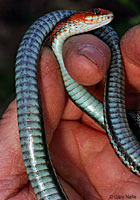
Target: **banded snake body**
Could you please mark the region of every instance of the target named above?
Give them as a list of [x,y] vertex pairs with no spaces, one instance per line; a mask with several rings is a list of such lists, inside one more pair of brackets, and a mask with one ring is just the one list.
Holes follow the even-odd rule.
[[[92,10],[78,12],[67,10],[60,10],[51,12],[40,18],[28,29],[19,47],[16,59],[16,73],[15,77],[16,81],[16,89],[19,133],[24,162],[33,188],[36,195],[37,199],[47,200],[68,199],[58,179],[54,168],[53,167],[49,151],[48,146],[45,142],[45,133],[44,129],[40,96],[38,86],[37,67],[42,47],[48,35],[52,32],[51,38],[52,44],[52,48],[57,58],[61,71],[65,87],[69,96],[73,102],[106,130],[111,144],[116,153],[124,164],[135,174],[140,175],[140,146],[138,142],[130,129],[127,119],[125,105],[125,82],[124,72],[119,45],[119,40],[117,35],[111,27],[107,25],[113,18],[113,14],[109,11],[101,9],[90,9]],[[68,73],[63,63],[62,52],[64,42],[69,36],[93,30],[93,34],[94,34],[104,41],[111,48],[111,63],[107,74],[104,98],[104,105],[92,95],[88,91],[85,87],[74,81]]]

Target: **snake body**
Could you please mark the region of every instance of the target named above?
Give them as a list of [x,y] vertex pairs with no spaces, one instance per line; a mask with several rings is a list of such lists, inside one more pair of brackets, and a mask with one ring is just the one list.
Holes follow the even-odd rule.
[[[119,40],[117,35],[109,25],[103,26],[112,20],[113,16],[112,12],[99,9],[91,9],[93,10],[76,13],[74,11],[66,10],[62,10],[51,12],[40,18],[28,29],[19,47],[16,59],[16,77],[15,75],[16,85],[18,120],[19,131],[22,151],[24,161],[28,175],[35,193],[38,199],[47,200],[68,199],[68,198],[59,182],[54,168],[53,167],[49,151],[48,146],[45,142],[45,135],[41,104],[40,95],[38,85],[38,74],[37,67],[43,44],[47,37],[57,24],[57,28],[53,32],[51,38],[52,44],[52,48],[56,56],[60,66],[65,87],[72,101],[105,129],[110,139],[110,141],[117,154],[125,165],[132,170],[135,174],[140,175],[140,148],[139,144],[129,127],[125,110],[124,77],[124,70],[122,64],[121,55],[119,45]],[[104,105],[104,116],[103,113],[103,104],[91,94],[81,85],[73,80],[68,73],[64,65],[62,55],[63,42],[69,37],[73,35],[92,30],[98,28],[100,28],[93,31],[93,34],[97,36],[105,42],[110,47],[112,56],[109,71],[107,76]]]

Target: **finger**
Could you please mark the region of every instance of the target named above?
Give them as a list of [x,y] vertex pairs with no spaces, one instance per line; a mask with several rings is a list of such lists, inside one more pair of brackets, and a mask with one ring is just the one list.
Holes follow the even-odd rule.
[[139,46],[140,40],[140,25],[136,26],[131,29],[125,34],[121,40],[121,47],[123,59],[125,67],[127,84],[127,88],[128,92],[133,92],[134,90],[139,93],[140,91],[140,54],[140,44]]
[[66,42],[64,46],[64,53],[63,51],[64,61],[66,66],[69,73],[73,78],[73,79],[82,84],[87,85],[92,85],[96,84],[103,79],[104,76],[109,66],[110,60],[110,50],[108,46],[102,41],[96,37],[90,34],[84,34],[82,35],[76,36],[69,38]]
[[138,25],[129,30],[123,37],[121,40],[121,48],[123,60],[125,68],[126,78],[126,89],[127,97],[126,102],[128,107],[132,109],[139,109],[140,107],[140,102],[139,104],[140,96],[139,97],[140,89],[140,50],[139,46],[140,40],[140,25]]
[[47,48],[44,48],[42,52],[39,67],[39,81],[40,85],[41,95],[43,106],[43,108],[45,123],[48,135],[48,139],[50,140],[52,134],[57,127],[63,111],[65,103],[65,92],[62,79],[61,76],[59,67],[55,57],[51,49]]

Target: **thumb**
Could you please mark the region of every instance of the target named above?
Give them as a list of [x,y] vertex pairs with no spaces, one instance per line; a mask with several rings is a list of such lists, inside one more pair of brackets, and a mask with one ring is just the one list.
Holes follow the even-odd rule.
[[64,45],[64,50],[63,54],[65,65],[66,66],[69,73],[72,77],[75,80],[81,84],[89,86],[89,85],[93,85],[97,83],[102,80],[108,68],[110,60],[110,50],[108,46],[102,41],[96,37],[90,34],[84,34],[82,35],[74,36],[68,39]]

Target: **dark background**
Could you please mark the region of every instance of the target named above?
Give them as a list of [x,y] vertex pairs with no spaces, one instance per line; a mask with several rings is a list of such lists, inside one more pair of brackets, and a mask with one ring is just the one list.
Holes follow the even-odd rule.
[[0,118],[4,111],[11,100],[15,98],[14,77],[14,67],[16,52],[20,41],[25,32],[30,25],[39,17],[50,11],[60,9],[66,9],[83,10],[98,7],[104,8],[113,11],[115,18],[111,24],[118,33],[120,37],[131,27],[135,25],[140,24],[140,0],[107,0],[56,0],[24,0],[0,0]]

